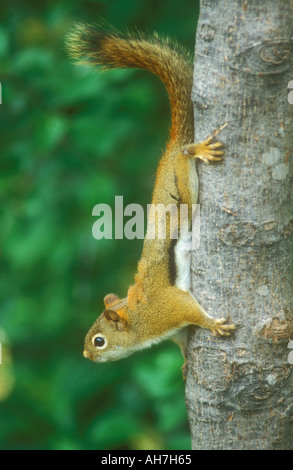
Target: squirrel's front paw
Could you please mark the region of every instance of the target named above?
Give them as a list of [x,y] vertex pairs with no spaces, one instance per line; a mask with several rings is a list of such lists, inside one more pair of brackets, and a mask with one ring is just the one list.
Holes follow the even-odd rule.
[[211,329],[212,333],[216,336],[228,336],[232,333],[229,333],[237,327],[233,324],[225,324],[227,321],[227,319],[223,318],[219,319],[215,319],[214,325]]
[[214,141],[214,136],[211,136],[203,142],[198,143],[188,144],[183,147],[183,155],[184,155],[190,158],[196,158],[200,159],[206,163],[212,162],[221,161],[224,154],[224,147],[222,143],[218,141]]

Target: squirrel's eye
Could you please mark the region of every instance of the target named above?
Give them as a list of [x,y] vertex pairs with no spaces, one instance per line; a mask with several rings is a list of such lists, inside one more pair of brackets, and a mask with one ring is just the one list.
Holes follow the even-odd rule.
[[104,337],[100,335],[95,335],[92,340],[93,344],[96,348],[102,348],[106,346],[106,341]]
[[96,337],[94,340],[94,344],[96,347],[100,347],[104,345],[105,341],[104,342],[104,338],[100,337]]

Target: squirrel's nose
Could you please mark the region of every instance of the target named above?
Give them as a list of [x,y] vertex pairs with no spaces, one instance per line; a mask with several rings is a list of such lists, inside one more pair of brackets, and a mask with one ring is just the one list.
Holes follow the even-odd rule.
[[83,356],[86,358],[90,359],[90,355],[87,350],[84,350],[83,352]]

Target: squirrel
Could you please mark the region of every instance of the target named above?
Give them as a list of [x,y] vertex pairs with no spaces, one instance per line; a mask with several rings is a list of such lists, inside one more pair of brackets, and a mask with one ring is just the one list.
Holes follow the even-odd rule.
[[[86,335],[83,356],[95,362],[114,361],[128,356],[134,352],[146,348],[163,340],[169,338],[179,345],[185,361],[182,370],[185,377],[188,334],[186,326],[194,325],[211,330],[214,335],[228,336],[235,327],[224,318],[218,319],[209,316],[199,304],[190,291],[190,268],[191,252],[186,251],[186,234],[178,221],[178,240],[172,238],[168,232],[172,221],[171,212],[166,214],[166,237],[162,239],[145,237],[141,256],[134,279],[134,284],[129,287],[126,297],[121,299],[112,292],[104,297],[105,309],[90,328]],[[189,228],[192,223],[192,205],[197,203],[198,191],[198,181],[194,161],[199,159],[206,163],[220,161],[224,153],[223,144],[215,139],[217,130],[203,142],[193,142],[193,110],[191,96],[193,73],[188,54],[179,46],[168,39],[159,38],[157,34],[147,37],[140,33],[132,34],[128,32],[123,35],[110,26],[77,23],[67,37],[66,44],[68,53],[77,63],[106,69],[132,67],[146,69],[158,76],[164,84],[168,93],[171,107],[171,121],[170,138],[158,166],[152,197],[152,207],[162,203],[166,208],[172,203],[180,212],[181,204],[187,205]],[[154,215],[148,220],[148,225],[155,220]]]

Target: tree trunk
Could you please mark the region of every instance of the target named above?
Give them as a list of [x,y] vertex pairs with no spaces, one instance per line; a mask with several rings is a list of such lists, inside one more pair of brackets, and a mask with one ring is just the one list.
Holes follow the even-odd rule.
[[293,449],[293,361],[287,360],[290,354],[289,341],[293,339],[292,197],[293,177],[293,106],[290,102],[288,84],[293,78],[293,0],[270,0],[263,2],[256,0],[202,0],[197,32],[193,97],[195,108],[195,140],[203,140],[216,128],[227,122],[227,126],[217,137],[227,146],[223,163],[208,165],[198,163],[201,221],[200,247],[193,252],[192,283],[195,297],[211,316],[228,317],[238,328],[230,338],[214,338],[205,330],[193,329],[189,342],[186,399],[190,421],[193,449]]

